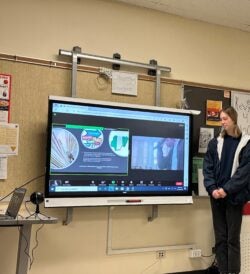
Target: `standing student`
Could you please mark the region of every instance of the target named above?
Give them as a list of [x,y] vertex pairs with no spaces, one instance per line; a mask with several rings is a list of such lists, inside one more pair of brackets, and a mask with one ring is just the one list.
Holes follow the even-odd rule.
[[243,206],[250,198],[250,136],[242,134],[237,124],[237,111],[232,107],[227,107],[220,112],[220,118],[222,127],[222,131],[218,137],[211,140],[208,145],[208,149],[204,159],[203,173],[204,177],[204,184],[210,196],[213,222],[215,239],[215,250],[218,266],[220,273],[240,273],[240,235],[242,219],[242,212]]

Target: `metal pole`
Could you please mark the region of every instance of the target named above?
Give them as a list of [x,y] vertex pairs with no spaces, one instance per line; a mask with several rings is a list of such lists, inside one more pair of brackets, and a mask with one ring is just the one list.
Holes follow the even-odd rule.
[[76,97],[76,92],[77,76],[77,59],[78,53],[77,53],[73,51],[72,54],[72,69],[71,74],[72,72],[71,77],[71,91],[72,97]]
[[[81,58],[100,61],[105,62],[116,64],[125,65],[130,66],[143,68],[148,69],[152,69],[154,70],[159,69],[162,70],[160,71],[171,72],[171,68],[169,67],[160,66],[142,63],[124,60],[120,59],[116,59],[100,56],[82,53],[77,53],[77,58]],[[61,50],[60,48],[59,53],[59,55],[70,56],[71,56],[75,53],[71,51]]]
[[155,104],[156,106],[160,106],[160,101],[161,97],[160,99],[161,95],[160,97],[161,93],[160,89],[161,81],[161,71],[162,70],[158,69],[156,71],[156,80],[155,95]]

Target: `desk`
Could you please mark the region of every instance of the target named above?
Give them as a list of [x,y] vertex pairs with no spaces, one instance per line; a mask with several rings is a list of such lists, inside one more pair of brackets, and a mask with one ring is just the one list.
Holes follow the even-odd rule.
[[35,224],[50,224],[57,223],[57,218],[50,217],[50,218],[45,217],[39,218],[41,217],[37,218],[22,219],[18,219],[10,220],[12,219],[4,220],[0,220],[0,227],[13,227],[17,226],[20,227],[19,237],[18,252],[17,257],[16,274],[27,274],[29,261],[27,254],[25,254],[25,248],[27,253],[29,250],[31,234],[32,225]]

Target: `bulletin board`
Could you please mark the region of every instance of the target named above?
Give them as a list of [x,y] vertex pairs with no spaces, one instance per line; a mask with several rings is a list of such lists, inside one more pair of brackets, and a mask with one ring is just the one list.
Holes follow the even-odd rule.
[[198,183],[199,179],[199,169],[202,169],[202,160],[205,154],[199,152],[200,130],[202,129],[209,130],[213,128],[214,136],[218,135],[222,127],[218,126],[207,125],[207,100],[221,102],[222,107],[230,106],[230,92],[219,89],[215,89],[184,85],[184,92],[183,96],[186,100],[187,106],[191,109],[199,110],[201,111],[200,115],[193,116],[192,145],[192,155],[193,161],[192,170],[192,186],[194,193],[201,195],[201,192],[206,192],[203,188],[203,180]]
[[[4,60],[0,60],[0,72],[12,76],[12,86],[10,123],[14,123],[19,124],[19,150],[17,156],[8,157],[8,176],[6,180],[0,180],[0,197],[9,193],[14,189],[33,179],[35,180],[27,185],[28,194],[34,191],[44,191],[44,176],[40,176],[45,174],[46,151],[47,129],[47,121],[48,95],[61,96],[71,96],[71,70],[69,65],[68,68],[62,68],[55,66],[24,62]],[[98,78],[98,72],[93,72],[83,68],[78,70],[77,77],[77,97],[88,99],[95,99],[99,100],[134,104],[155,105],[155,78],[145,77],[139,75],[137,96],[129,96],[112,94],[111,89],[111,82],[104,82]],[[176,107],[180,102],[181,95],[180,90],[180,85],[170,84],[163,80],[161,84],[161,105],[165,107]]]
[[200,110],[201,114],[193,117],[193,136],[192,152],[193,156],[199,156],[201,157],[205,155],[198,152],[199,141],[200,127],[214,128],[214,133],[215,137],[219,133],[221,128],[217,126],[206,125],[206,112],[207,100],[222,101],[222,107],[230,106],[230,92],[222,90],[199,87],[190,86],[184,85],[184,98],[186,98],[189,109]]

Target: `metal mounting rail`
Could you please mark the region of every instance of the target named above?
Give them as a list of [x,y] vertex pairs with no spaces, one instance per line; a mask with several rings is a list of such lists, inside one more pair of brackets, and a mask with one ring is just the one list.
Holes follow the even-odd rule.
[[[160,107],[160,92],[161,76],[162,72],[171,73],[171,67],[160,66],[156,64],[149,64],[131,61],[106,57],[95,55],[83,53],[79,52],[82,50],[78,47],[74,47],[72,51],[64,50],[59,48],[59,55],[71,57],[72,63],[71,85],[71,89],[72,97],[76,97],[77,75],[77,68],[78,60],[84,59],[100,61],[100,62],[116,64],[134,67],[141,68],[149,70],[155,70],[156,72],[155,98],[155,105]],[[158,206],[153,205],[151,214],[148,218],[148,221],[152,222],[156,218],[158,217]],[[62,223],[65,225],[71,223],[73,210],[68,208],[67,207],[66,220]],[[77,48],[77,50],[74,49]]]
[[172,68],[168,67],[151,64],[148,64],[137,62],[111,58],[89,54],[79,52],[75,51],[74,50],[70,51],[59,49],[59,55],[71,57],[72,61],[72,66],[71,87],[72,97],[76,97],[76,93],[77,73],[77,62],[79,59],[83,59],[96,60],[102,62],[103,62],[122,65],[135,67],[139,68],[143,68],[149,70],[155,70],[156,72],[156,85],[155,92],[156,90],[155,100],[155,104],[156,106],[160,106],[160,82],[161,72],[165,72],[170,73]]

